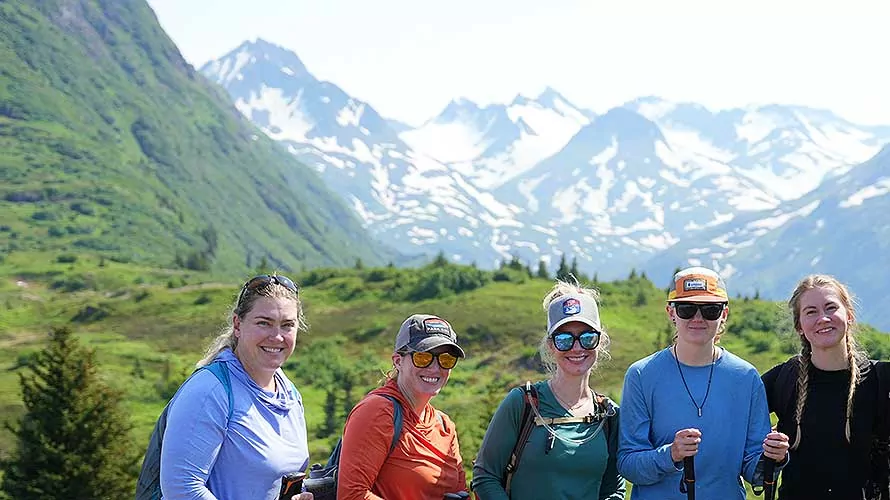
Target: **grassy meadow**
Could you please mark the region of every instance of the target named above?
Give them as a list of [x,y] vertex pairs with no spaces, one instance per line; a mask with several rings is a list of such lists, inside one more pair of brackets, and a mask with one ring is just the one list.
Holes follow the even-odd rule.
[[[455,368],[449,384],[433,403],[453,417],[460,430],[463,457],[469,467],[492,413],[509,388],[525,380],[544,377],[536,352],[545,322],[540,300],[554,281],[532,277],[521,265],[490,272],[440,261],[418,269],[377,268],[319,269],[294,276],[302,285],[309,330],[299,337],[296,351],[284,368],[305,397],[312,461],[324,461],[342,427],[346,412],[367,390],[376,385],[388,367],[394,334],[403,319],[414,312],[433,312],[452,322],[469,356]],[[22,411],[18,376],[33,353],[42,348],[51,326],[70,325],[82,342],[95,350],[106,383],[123,391],[133,424],[132,445],[143,449],[158,413],[225,322],[243,278],[220,277],[200,272],[135,266],[84,255],[23,252],[6,255],[0,264],[0,414],[0,421],[14,422]],[[665,291],[646,278],[630,272],[627,280],[595,284],[602,294],[601,311],[604,324],[612,339],[611,360],[602,361],[591,382],[595,389],[619,400],[624,371],[630,363],[666,345],[672,335],[663,311]],[[765,371],[797,350],[782,304],[739,297],[732,300],[729,326],[720,343]],[[864,326],[860,337],[873,356],[885,357],[890,351],[890,337]],[[12,433],[0,430],[0,451],[13,449]]]

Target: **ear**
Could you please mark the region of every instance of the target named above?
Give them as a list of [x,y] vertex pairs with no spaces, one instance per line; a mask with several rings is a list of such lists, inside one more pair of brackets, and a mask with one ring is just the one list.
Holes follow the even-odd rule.
[[400,366],[403,356],[395,352],[392,354],[392,358],[393,366],[398,369]]
[[240,325],[241,321],[239,316],[237,314],[233,314],[233,334],[237,339],[240,335]]

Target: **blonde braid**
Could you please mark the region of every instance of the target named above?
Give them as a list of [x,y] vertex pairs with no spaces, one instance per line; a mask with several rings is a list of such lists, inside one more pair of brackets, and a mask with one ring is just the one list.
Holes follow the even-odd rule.
[[801,422],[808,394],[808,380],[810,361],[812,350],[810,343],[801,335],[802,348],[798,360],[797,399],[795,411],[795,415],[796,433],[794,442],[791,446],[792,451],[799,446],[801,439]]
[[848,443],[851,443],[851,422],[853,407],[853,400],[856,388],[861,379],[861,374],[857,357],[857,349],[851,335],[845,335],[847,354],[847,358],[850,368],[851,375],[846,408],[845,433]]

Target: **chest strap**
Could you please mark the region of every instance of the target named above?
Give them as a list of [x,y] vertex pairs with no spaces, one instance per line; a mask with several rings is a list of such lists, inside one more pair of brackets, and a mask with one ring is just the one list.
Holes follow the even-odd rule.
[[536,417],[535,422],[536,426],[578,423],[592,424],[600,421],[593,415],[585,415],[587,416],[575,417],[562,417],[552,418]]

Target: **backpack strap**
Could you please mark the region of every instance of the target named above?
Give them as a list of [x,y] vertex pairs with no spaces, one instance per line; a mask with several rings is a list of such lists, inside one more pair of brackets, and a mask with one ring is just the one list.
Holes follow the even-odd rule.
[[389,454],[392,453],[397,445],[401,435],[403,426],[403,420],[402,407],[399,401],[395,397],[385,394],[383,396],[390,400],[393,404],[394,408],[394,430],[391,444],[389,450]]
[[234,409],[234,399],[231,381],[228,368],[226,363],[216,361],[202,367],[195,371],[195,373],[203,369],[205,369],[213,373],[222,384],[227,392],[229,408],[226,424],[226,429],[228,430],[229,423],[233,415]]
[[537,409],[539,405],[539,399],[535,387],[527,380],[523,388],[524,406],[520,422],[521,422],[520,430],[517,436],[517,440],[511,453],[508,463],[505,468],[503,485],[507,494],[509,495],[512,479],[518,466],[519,461],[530,434],[535,425],[534,414],[532,410],[532,405]]

